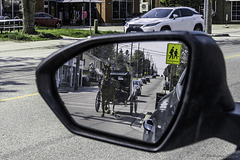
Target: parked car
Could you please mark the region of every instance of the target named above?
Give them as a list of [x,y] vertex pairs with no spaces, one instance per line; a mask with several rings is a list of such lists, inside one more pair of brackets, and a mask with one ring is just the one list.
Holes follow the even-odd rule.
[[143,84],[147,84],[147,82],[146,78],[142,78],[141,81],[142,79]]
[[62,20],[54,17],[50,15],[47,13],[42,12],[39,12],[35,13],[35,26],[41,26],[50,27],[54,27],[58,29],[60,29],[62,26]]
[[141,79],[136,79],[138,80],[134,80],[139,82],[141,87],[143,86],[143,83]]
[[146,81],[149,82],[150,82],[150,78],[148,77],[146,77]]
[[152,76],[152,78],[156,78],[156,74],[155,72]]
[[125,24],[124,28],[126,33],[129,32],[151,32],[167,30],[175,30],[196,31],[203,31],[204,29],[204,23],[203,16],[196,11],[195,9],[188,7],[161,7],[159,8],[155,8],[151,10],[139,18],[132,19],[132,20]]
[[141,95],[142,88],[141,84],[139,80],[133,80],[133,87],[136,91],[136,93],[138,96]]
[[[176,86],[173,91],[160,99],[157,104],[156,110],[152,113],[151,112],[151,117],[145,121],[143,125],[144,129],[143,137],[144,141],[152,142],[156,142],[162,135],[164,133],[170,122],[172,117],[173,117],[181,96],[184,79],[184,77],[186,73],[186,68],[185,70],[182,74]],[[166,82],[165,84],[168,84],[168,88],[165,89],[169,91],[169,87],[170,83],[168,82],[169,83]]]
[[165,83],[164,82],[163,90],[169,90],[170,88],[170,82],[169,81]]

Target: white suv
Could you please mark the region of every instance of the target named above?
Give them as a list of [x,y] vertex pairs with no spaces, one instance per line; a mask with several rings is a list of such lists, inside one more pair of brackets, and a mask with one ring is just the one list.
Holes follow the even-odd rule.
[[138,18],[133,19],[125,24],[124,29],[126,33],[129,32],[150,32],[166,30],[179,30],[194,31],[192,30],[199,31],[204,31],[204,23],[203,16],[196,11],[195,9],[187,7],[162,7],[158,8],[155,8],[146,13],[142,16]]

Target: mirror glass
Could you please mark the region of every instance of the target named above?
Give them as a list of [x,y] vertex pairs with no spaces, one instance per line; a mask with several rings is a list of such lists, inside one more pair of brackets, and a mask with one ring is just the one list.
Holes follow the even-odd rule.
[[112,133],[121,136],[133,138],[151,143],[155,143],[166,129],[174,114],[179,102],[184,78],[184,71],[187,66],[189,51],[187,47],[183,42],[175,41],[149,41],[147,42],[138,42],[116,43],[99,46],[83,52],[79,51],[79,55],[69,60],[56,71],[56,84],[60,96],[69,113],[78,124],[94,129]]

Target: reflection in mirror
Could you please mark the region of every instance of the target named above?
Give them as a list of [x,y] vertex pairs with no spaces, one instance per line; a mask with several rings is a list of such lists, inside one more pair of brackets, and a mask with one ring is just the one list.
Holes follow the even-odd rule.
[[56,75],[56,83],[59,94],[68,111],[74,120],[79,124],[94,129],[149,142],[154,143],[158,140],[166,129],[174,114],[180,98],[185,73],[184,71],[187,66],[188,56],[189,52],[187,47],[184,43],[177,41],[156,41],[152,42],[141,42],[117,43],[99,46],[83,52],[79,52],[79,55],[68,61],[57,70]]

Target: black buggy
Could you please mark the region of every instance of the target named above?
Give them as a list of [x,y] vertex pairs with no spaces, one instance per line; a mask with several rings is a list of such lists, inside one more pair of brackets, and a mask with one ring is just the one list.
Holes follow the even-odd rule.
[[[126,105],[124,106],[130,105],[130,113],[132,116],[133,110],[134,109],[135,114],[137,111],[138,99],[136,91],[133,88],[133,84],[131,76],[129,73],[130,72],[124,72],[114,71],[110,73],[111,79],[118,82],[119,84],[117,88],[116,87],[115,97],[116,97],[115,101],[115,105]],[[98,113],[100,107],[102,104],[102,94],[100,88],[96,96],[95,103],[95,108]],[[113,104],[113,102],[110,102],[110,104]]]

